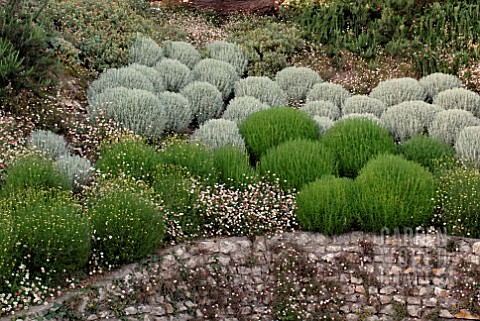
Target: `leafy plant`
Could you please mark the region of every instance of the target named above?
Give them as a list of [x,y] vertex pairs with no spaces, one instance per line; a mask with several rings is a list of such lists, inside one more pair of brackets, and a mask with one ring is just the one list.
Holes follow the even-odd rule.
[[64,156],[68,156],[70,153],[68,145],[63,136],[57,134],[51,131],[41,130],[35,130],[29,135],[28,142],[31,147],[35,147],[46,153],[48,155],[54,160],[56,160]]
[[56,165],[59,171],[67,175],[71,186],[81,185],[85,185],[89,183],[92,175],[93,175],[93,166],[87,158],[81,157],[77,155],[69,155],[60,158],[56,161]]
[[249,160],[249,156],[244,149],[228,146],[213,149],[212,156],[214,159],[215,167],[219,174],[219,182],[226,185],[228,187],[233,186],[237,188],[245,187],[245,184],[252,183],[256,179],[258,175],[250,165]]
[[433,100],[433,103],[438,105],[446,109],[457,109],[466,110],[470,112],[477,117],[480,117],[480,95],[472,91],[462,88],[455,88],[451,89],[448,89],[441,92],[436,95]]
[[455,151],[461,158],[465,158],[480,164],[480,125],[478,126],[472,126],[466,127],[461,130],[455,143]]
[[319,129],[319,137],[329,130],[334,124],[334,122],[331,118],[322,116],[314,116],[313,118],[317,125]]
[[[163,79],[159,72],[153,67],[151,67],[137,63],[133,63],[128,66],[128,68],[133,69],[139,72],[145,76],[149,80],[150,80],[153,86],[153,91],[155,94],[159,94],[165,91],[166,91],[166,87],[163,81]],[[143,88],[138,88],[141,89]]]
[[[420,85],[422,85],[425,89],[429,98],[432,99],[438,94],[443,91],[450,89],[456,88],[460,88],[462,86],[462,82],[460,80],[457,76],[448,74],[440,73],[434,73],[427,76],[422,77],[419,81]],[[445,108],[449,108],[444,106],[443,106]]]
[[350,97],[345,100],[344,105],[342,111],[344,115],[355,113],[363,114],[366,113],[370,113],[378,117],[380,117],[387,107],[382,101],[368,96],[359,95],[355,95]]

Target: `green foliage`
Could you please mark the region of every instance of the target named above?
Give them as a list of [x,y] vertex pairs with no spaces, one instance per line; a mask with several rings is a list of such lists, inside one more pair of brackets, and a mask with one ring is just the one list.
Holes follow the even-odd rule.
[[317,125],[319,129],[319,138],[324,133],[330,129],[334,124],[334,122],[331,118],[322,116],[314,116],[313,118]]
[[[127,67],[137,71],[144,75],[149,80],[150,80],[153,86],[154,91],[153,92],[157,94],[164,92],[166,89],[165,85],[163,82],[163,78],[155,68],[140,64],[136,63],[132,63]],[[138,88],[141,89],[143,88]]]
[[248,150],[251,156],[256,160],[269,149],[289,140],[298,139],[309,139],[316,140],[318,136],[318,128],[314,120],[304,112],[287,107],[273,107],[268,109],[257,112],[249,116],[239,127],[241,135],[243,136]]
[[454,88],[445,90],[439,93],[434,98],[433,103],[438,105],[446,109],[458,109],[470,111],[474,115],[477,117],[480,117],[480,95],[472,91],[462,88]]
[[224,41],[215,41],[207,46],[208,53],[210,58],[223,61],[232,65],[235,69],[240,77],[244,75],[247,70],[248,62],[247,55],[243,48],[237,44]]
[[[0,247],[0,292],[3,293],[6,289],[5,279],[6,279],[10,276],[12,272],[16,262],[14,257],[15,249],[15,245],[17,241],[17,235],[14,229],[14,222],[12,217],[6,211],[0,211],[0,226],[3,226],[0,230],[0,244],[3,244]],[[0,200],[0,204],[2,203],[2,200]],[[1,209],[2,205],[0,205]]]
[[[431,99],[441,92],[449,89],[458,88],[462,86],[462,82],[460,80],[457,76],[448,74],[440,73],[433,73],[420,79],[419,82],[425,89],[428,97]],[[447,108],[449,107],[441,106]]]
[[66,174],[69,179],[70,185],[74,186],[78,184],[83,185],[87,184],[93,174],[93,166],[87,158],[81,157],[77,155],[70,155],[59,158],[56,162],[56,165],[60,172]]
[[310,101],[298,109],[307,113],[312,117],[316,116],[323,117],[327,117],[332,120],[336,120],[340,118],[341,112],[338,106],[333,103],[334,102],[323,100],[316,101]]
[[471,160],[480,164],[480,126],[470,126],[464,128],[460,131],[457,139],[455,143],[455,150],[458,156]]
[[263,110],[270,108],[267,104],[262,103],[261,101],[256,98],[248,96],[243,96],[241,97],[236,97],[231,100],[222,116],[223,119],[234,121],[237,125],[241,123],[250,115],[258,111]]
[[[24,58],[20,57],[18,50],[15,49],[11,42],[7,39],[0,37],[0,85],[2,89],[13,82],[14,84],[23,81],[23,77],[22,72],[23,62]],[[1,91],[0,94],[4,94]]]
[[423,86],[420,85],[418,81],[412,78],[405,77],[403,78],[398,78],[382,81],[376,86],[378,87],[373,88],[370,94],[370,97],[378,99],[384,103],[388,107],[399,104],[406,101],[417,100],[423,101],[427,100],[427,95],[426,91]]
[[150,67],[155,66],[164,56],[162,48],[152,39],[144,36],[139,33],[138,32],[135,41],[129,48],[128,59],[129,63],[136,63]]
[[307,101],[329,101],[335,104],[339,109],[343,108],[345,100],[351,96],[349,92],[340,85],[332,83],[325,82],[323,83],[319,83],[315,84],[312,88],[307,94]]
[[174,59],[179,61],[188,67],[188,68],[193,69],[197,63],[201,61],[201,56],[199,52],[195,48],[192,44],[186,42],[180,41],[171,41],[164,43],[165,49],[165,53],[168,58]]
[[217,148],[225,146],[238,147],[236,148],[245,149],[245,144],[244,140],[240,134],[238,127],[236,123],[232,121],[224,119],[211,119],[203,124],[193,133],[192,137],[192,141],[199,142],[205,145],[213,148]]
[[185,97],[180,94],[171,92],[164,92],[157,95],[163,106],[165,106],[165,110],[167,119],[166,126],[166,130],[168,130],[176,132],[181,133],[186,131],[194,116],[192,110],[190,103]]
[[356,186],[353,180],[346,178],[336,178],[332,176],[326,176],[304,186],[297,195],[296,200],[297,205],[296,216],[300,226],[304,229],[317,232],[328,235],[335,235],[349,232],[353,225],[357,212],[356,204],[357,193]]
[[382,101],[368,96],[359,95],[355,95],[350,97],[345,100],[344,105],[342,111],[344,115],[355,113],[363,114],[366,113],[370,113],[378,117],[380,117],[387,107]]
[[368,119],[360,118],[337,121],[334,126],[320,137],[320,141],[334,152],[338,160],[340,175],[343,176],[354,178],[365,164],[371,159],[382,153],[393,153],[395,149],[395,144],[393,138],[384,127],[377,123]]
[[311,69],[306,67],[287,67],[278,72],[276,75],[275,81],[283,90],[291,101],[298,102],[305,100],[310,89],[317,83],[323,82],[322,78],[318,74],[318,73]]
[[195,66],[192,72],[193,78],[197,81],[207,82],[213,85],[218,88],[222,95],[223,100],[227,100],[232,93],[235,82],[239,79],[239,77],[234,67],[230,64],[226,62],[214,59],[203,59]]
[[356,179],[359,190],[359,208],[360,214],[358,218],[362,230],[374,232],[393,233],[395,228],[403,229],[408,228],[414,229],[431,223],[434,212],[434,205],[432,201],[435,189],[433,176],[429,171],[416,163],[395,155],[381,155],[366,164]]
[[224,146],[213,150],[212,155],[214,159],[215,165],[219,175],[219,182],[224,184],[228,187],[233,186],[236,188],[243,186],[248,183],[252,183],[257,177],[256,173],[249,163],[249,157],[245,150],[229,146]]
[[199,82],[195,81],[183,88],[180,93],[189,100],[194,118],[198,124],[202,124],[212,118],[217,117],[220,115],[223,109],[223,101],[221,92],[213,85],[207,82]]
[[178,92],[187,85],[193,80],[192,74],[189,68],[178,60],[168,58],[163,59],[155,65],[156,70],[158,71],[165,86],[167,91]]
[[457,139],[458,135],[463,128],[471,126],[480,126],[480,119],[476,118],[472,113],[465,110],[454,109],[450,109],[437,113],[434,119],[428,129],[430,136],[439,138],[447,144],[454,145]]
[[63,136],[57,134],[51,131],[43,130],[35,130],[29,135],[28,142],[31,147],[35,147],[46,153],[48,155],[55,161],[61,157],[68,156],[70,153],[67,143]]
[[342,116],[339,120],[339,121],[343,121],[343,120],[359,118],[367,119],[371,121],[375,122],[379,124],[382,124],[380,118],[371,113],[349,113],[351,114],[346,114]]
[[264,175],[276,175],[280,180],[280,185],[287,189],[293,189],[300,190],[304,185],[317,179],[325,175],[334,175],[338,174],[338,169],[335,154],[330,149],[316,141],[301,139],[296,139],[282,143],[267,150],[265,154],[261,156],[257,167],[258,171]]
[[234,89],[235,97],[250,96],[256,98],[261,101],[261,102],[273,107],[283,106],[287,105],[286,95],[283,91],[275,82],[270,79],[266,77],[255,77],[251,76],[240,80],[236,83]]

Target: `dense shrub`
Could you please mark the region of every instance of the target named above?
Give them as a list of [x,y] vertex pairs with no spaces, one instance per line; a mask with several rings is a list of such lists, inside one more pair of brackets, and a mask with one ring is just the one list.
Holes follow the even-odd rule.
[[319,129],[319,138],[324,133],[330,129],[334,124],[334,121],[328,117],[314,116],[313,118],[317,125]]
[[269,149],[283,142],[294,139],[310,139],[315,140],[318,136],[318,128],[314,120],[303,112],[287,107],[275,107],[257,112],[251,115],[239,126],[240,132],[244,138],[248,150],[253,158],[257,160]]
[[190,103],[185,97],[178,93],[168,92],[164,92],[157,95],[162,104],[165,108],[167,120],[165,128],[168,130],[181,133],[186,131],[194,116],[192,110]]
[[81,157],[77,155],[69,155],[60,158],[56,161],[56,165],[60,172],[66,174],[69,180],[71,186],[80,185],[84,185],[88,183],[93,173],[93,166],[87,158]]
[[390,108],[382,114],[381,118],[381,122],[388,128],[395,138],[395,139],[399,141],[403,141],[415,135],[424,133],[424,127],[419,118],[415,115],[406,110],[403,109],[401,105],[395,105]]
[[357,213],[356,204],[356,186],[353,180],[346,178],[336,178],[332,176],[326,176],[308,184],[301,189],[296,197],[297,206],[296,211],[296,215],[298,223],[303,229],[322,233],[328,235],[340,234],[349,232],[353,225]]
[[420,85],[422,85],[426,91],[427,95],[430,99],[435,97],[439,93],[446,90],[461,87],[462,83],[459,78],[453,75],[441,73],[434,73],[427,76],[423,77],[419,80]]
[[177,60],[168,58],[165,58],[156,64],[155,69],[159,72],[167,91],[178,92],[192,81],[193,79],[190,69],[188,67]]
[[382,81],[376,86],[378,87],[373,88],[369,96],[378,99],[384,103],[388,107],[399,104],[405,101],[417,100],[424,101],[428,98],[425,90],[416,79],[410,78],[404,77],[406,78],[399,78]]
[[433,103],[438,105],[446,109],[457,109],[466,110],[470,112],[476,116],[476,117],[480,117],[480,95],[472,91],[466,89],[460,88],[455,88],[443,91],[434,97]]
[[202,124],[212,118],[219,116],[223,109],[223,101],[221,92],[214,86],[207,82],[192,82],[181,90],[181,94],[189,101],[191,106],[193,115],[198,124]]
[[339,162],[339,171],[341,176],[355,177],[363,166],[371,159],[382,153],[393,153],[395,149],[395,144],[393,138],[384,127],[377,123],[368,119],[360,118],[354,118],[336,122],[332,128],[326,132],[320,137],[320,141],[334,152]]
[[296,139],[282,143],[268,150],[260,158],[257,168],[262,175],[275,174],[280,180],[280,184],[283,188],[300,190],[306,183],[311,182],[324,175],[333,174],[338,174],[338,168],[334,152],[317,141]]
[[30,146],[38,148],[49,156],[56,160],[64,156],[68,156],[70,153],[67,143],[63,136],[57,134],[51,131],[43,130],[34,130],[30,135],[28,139],[28,143]]
[[128,58],[129,63],[136,63],[150,67],[155,66],[164,56],[162,48],[152,39],[144,36],[137,32],[137,36],[133,44],[129,47]]
[[244,75],[247,69],[248,63],[247,55],[243,49],[237,44],[224,41],[215,41],[207,46],[208,53],[210,58],[218,60],[223,61],[232,65],[235,69],[240,77]]
[[310,89],[317,83],[323,82],[322,78],[313,70],[309,68],[305,67],[287,67],[278,72],[275,79],[276,83],[280,86],[286,94],[289,99],[295,102],[303,101],[305,100]]
[[137,63],[133,63],[128,66],[128,68],[131,68],[141,73],[151,81],[154,88],[154,93],[158,94],[166,90],[166,86],[163,82],[163,78],[155,68],[143,65]]
[[224,119],[211,119],[203,124],[194,132],[192,136],[192,140],[203,144],[210,147],[215,148],[226,146],[236,147],[241,149],[245,149],[245,143],[243,138],[239,131],[238,127],[236,123],[232,121]]
[[339,121],[343,121],[343,120],[359,118],[367,119],[369,120],[377,123],[383,125],[380,119],[375,115],[371,113],[352,113],[344,115],[339,119]]
[[261,101],[261,102],[273,107],[284,106],[287,104],[286,95],[283,91],[275,82],[270,79],[266,77],[248,77],[238,81],[235,85],[234,88],[235,97],[249,96],[254,97]]
[[229,146],[226,146],[214,149],[212,154],[219,177],[219,182],[226,185],[228,187],[232,186],[239,188],[245,184],[253,182],[257,175],[253,168],[250,166],[249,157],[245,150]]
[[428,130],[430,135],[438,138],[451,145],[454,145],[457,139],[458,135],[463,128],[471,126],[480,126],[480,119],[476,118],[473,114],[465,110],[453,109],[448,110],[437,113]]
[[311,116],[327,117],[333,120],[340,118],[341,112],[338,106],[330,101],[320,100],[318,101],[310,101],[298,109],[305,112]]
[[359,209],[360,213],[358,217],[361,228],[365,231],[393,233],[395,228],[402,230],[406,228],[414,228],[431,223],[434,212],[432,199],[434,195],[434,180],[432,174],[426,169],[416,163],[395,155],[381,155],[367,163],[355,180],[359,189]]
[[201,56],[199,52],[195,49],[193,45],[189,43],[181,41],[170,41],[165,43],[164,42],[165,49],[165,53],[166,57],[180,61],[182,63],[191,69],[193,69],[197,63],[201,60]]
[[472,160],[480,164],[480,126],[470,126],[462,129],[459,133],[457,139],[455,143],[455,148],[456,152],[460,157]]
[[[14,255],[15,251],[15,245],[17,242],[17,234],[15,233],[14,224],[13,218],[6,212],[2,210],[0,213],[0,224],[2,227],[0,230],[0,244],[3,244],[0,247],[0,293],[6,293],[3,291],[7,291],[6,278],[11,275],[16,263]],[[2,207],[2,200],[0,200],[0,210]]]
[[318,101],[322,100],[329,101],[335,104],[338,108],[342,109],[344,104],[345,100],[351,96],[349,92],[340,85],[332,83],[326,82],[322,82],[324,83],[319,83],[315,84],[312,88],[307,94],[307,101]]
[[238,124],[242,123],[248,116],[258,111],[263,110],[270,108],[267,104],[262,103],[261,101],[256,98],[248,96],[243,96],[241,97],[236,97],[231,100],[222,116],[222,118],[233,121]]
[[204,59],[198,63],[192,71],[193,78],[197,81],[202,81],[210,83],[219,89],[222,94],[223,100],[227,100],[232,93],[235,82],[239,79],[239,77],[234,67],[230,64],[219,60],[211,59]]
[[356,95],[350,97],[345,100],[342,112],[345,115],[355,113],[363,114],[366,113],[370,113],[378,117],[380,117],[387,107],[381,100],[377,99],[367,96],[360,95]]

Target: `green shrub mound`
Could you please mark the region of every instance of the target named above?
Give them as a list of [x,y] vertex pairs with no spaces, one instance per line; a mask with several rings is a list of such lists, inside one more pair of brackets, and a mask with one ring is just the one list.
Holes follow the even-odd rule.
[[319,137],[333,126],[335,122],[331,119],[329,117],[319,116],[314,116],[313,118],[319,130],[318,133]]
[[240,97],[236,97],[230,101],[225,111],[222,116],[222,118],[233,121],[238,124],[242,123],[248,116],[258,111],[263,110],[270,108],[267,104],[262,103],[261,101],[256,98],[248,96],[244,96]]
[[333,151],[316,141],[301,139],[296,139],[282,143],[267,150],[265,154],[261,156],[256,169],[262,174],[268,176],[273,174],[280,179],[280,184],[283,188],[300,190],[304,185],[317,179],[324,175],[334,175],[338,174],[337,162]]
[[416,163],[394,155],[381,155],[366,164],[355,180],[359,190],[359,213],[358,220],[362,230],[372,232],[393,233],[395,228],[399,228],[402,232],[406,228],[414,229],[431,223],[434,212],[434,205],[432,199],[435,193],[435,187],[433,176],[428,170]]
[[401,144],[399,144],[397,150],[402,155],[408,160],[414,161],[427,168],[433,173],[435,170],[436,161],[446,158],[452,157],[455,155],[454,150],[452,147],[439,139],[423,135],[416,135]]
[[256,179],[257,175],[253,168],[250,165],[249,160],[249,156],[244,149],[228,146],[218,148],[214,149],[212,153],[216,168],[219,175],[219,182],[224,184],[229,187],[241,188],[245,186],[245,184],[250,183]]
[[141,73],[151,81],[154,88],[154,89],[153,93],[158,94],[166,90],[166,87],[164,83],[163,84],[163,79],[159,72],[153,67],[151,67],[143,65],[137,63],[133,63],[127,67],[135,70]]
[[416,100],[425,101],[427,98],[427,94],[424,88],[420,85],[418,81],[412,78],[405,77],[403,78],[399,78],[382,81],[374,88],[372,90],[369,97],[378,99],[384,103],[388,107],[399,104],[406,101]]
[[137,134],[154,137],[160,137],[164,131],[167,121],[167,117],[165,107],[156,95],[148,91],[137,89],[130,89],[123,87],[116,87],[107,90],[96,96],[88,107],[88,111],[93,114],[100,110],[110,117],[122,128],[132,131]]
[[387,108],[386,104],[381,101],[381,100],[367,96],[361,95],[355,95],[346,99],[343,107],[342,112],[345,115],[356,113],[360,114],[369,113],[373,114],[379,118],[382,114]]
[[449,89],[441,92],[433,98],[433,103],[438,105],[446,109],[457,109],[466,110],[470,112],[477,117],[480,117],[480,95],[472,91],[462,88],[456,88],[452,89]]
[[361,118],[370,120],[371,121],[380,124],[382,124],[381,120],[375,115],[371,113],[351,113],[349,114],[344,115],[338,120],[341,121],[351,119]]
[[[3,293],[8,289],[5,278],[11,275],[15,266],[15,245],[17,242],[17,235],[14,228],[14,222],[12,216],[4,210],[0,210],[0,225],[2,228],[0,230],[0,244],[3,244],[0,247],[0,292]],[[5,201],[0,200],[0,209],[4,206],[1,203]]]
[[163,59],[155,65],[155,69],[158,71],[165,86],[167,91],[178,92],[187,85],[192,82],[193,78],[191,71],[187,66],[175,59],[167,58]]
[[224,119],[211,119],[203,124],[193,133],[192,137],[192,141],[200,142],[205,145],[213,148],[217,148],[221,147],[226,146],[236,147],[241,149],[245,149],[245,143],[243,138],[236,123],[232,121]]
[[197,63],[201,60],[201,56],[199,52],[195,48],[192,44],[186,42],[180,41],[170,41],[164,43],[165,51],[165,56],[171,59],[177,60],[185,65],[190,69],[193,69]]
[[314,120],[304,112],[287,107],[274,107],[254,113],[246,118],[244,122],[240,124],[239,128],[241,134],[244,138],[247,148],[251,156],[256,160],[269,149],[286,141],[296,139],[310,139],[314,140],[318,138],[318,128]]
[[219,89],[222,94],[223,100],[227,100],[230,96],[232,94],[235,83],[239,78],[239,77],[234,67],[230,64],[223,61],[212,59],[204,59],[198,63],[192,71],[193,78],[197,81],[202,81],[210,83]]
[[475,161],[475,162],[480,163],[480,126],[471,126],[463,128],[460,132],[457,139],[455,143],[455,150],[458,156]]
[[312,117],[316,116],[323,117],[327,117],[333,120],[337,120],[341,116],[341,112],[338,106],[333,103],[329,101],[319,100],[321,101],[310,101],[298,109],[305,112]]
[[336,235],[349,232],[353,226],[357,214],[356,203],[356,185],[353,180],[346,178],[338,178],[331,176],[327,176],[319,179],[304,186],[299,192],[296,197],[296,214],[297,220],[302,229],[318,232],[328,235]]
[[129,47],[128,58],[129,63],[136,63],[147,66],[152,67],[161,60],[164,56],[163,50],[155,41],[150,38],[137,33],[137,36],[133,44]]
[[234,43],[230,43],[225,41],[215,41],[207,46],[208,53],[210,58],[218,60],[223,61],[232,65],[235,69],[237,73],[240,77],[244,75],[247,69],[248,63],[247,55],[241,46]]
[[420,85],[426,90],[427,95],[430,99],[434,97],[441,92],[449,89],[458,88],[462,86],[462,82],[457,76],[448,74],[440,73],[434,73],[427,76],[422,77],[419,81]]
[[457,139],[458,135],[463,128],[471,126],[480,126],[480,119],[476,118],[472,113],[465,110],[454,109],[450,109],[437,113],[434,119],[428,129],[430,136],[439,138],[446,143],[453,146]]
[[261,77],[249,76],[251,77],[244,78],[236,82],[234,89],[235,97],[249,96],[254,97],[261,101],[261,102],[273,107],[283,106],[287,105],[287,99],[286,95],[282,89],[273,81],[267,77]]
[[220,115],[223,109],[224,104],[221,92],[213,85],[207,82],[199,82],[195,81],[183,88],[180,93],[190,102],[190,104],[194,118],[197,122],[200,125],[209,120]]
[[68,145],[63,136],[57,134],[51,131],[45,130],[34,130],[30,135],[28,139],[28,146],[35,147],[46,153],[48,155],[54,160],[56,160],[64,156],[68,156],[70,153]]
[[311,69],[306,67],[287,67],[278,72],[276,75],[275,81],[286,94],[289,100],[296,102],[304,101],[306,99],[308,91],[312,89],[315,84],[323,82],[322,78],[318,74],[318,73]]
[[362,167],[371,159],[382,153],[393,153],[395,150],[395,143],[393,138],[385,127],[371,120],[363,118],[355,118],[336,122],[332,128],[326,132],[320,137],[320,141],[334,152],[338,160],[340,176],[355,178]]
[[58,169],[68,177],[71,186],[80,185],[84,185],[88,183],[90,179],[93,174],[93,166],[87,158],[81,157],[77,155],[70,155],[59,158],[55,163]]
[[157,95],[162,104],[165,108],[166,116],[167,119],[165,127],[166,130],[182,133],[186,131],[189,125],[192,121],[194,116],[190,102],[182,95],[178,93],[170,92],[164,92]]
[[335,104],[338,108],[342,109],[344,104],[345,100],[351,96],[350,92],[349,92],[340,85],[328,82],[319,83],[315,84],[312,88],[307,94],[307,101],[329,101]]

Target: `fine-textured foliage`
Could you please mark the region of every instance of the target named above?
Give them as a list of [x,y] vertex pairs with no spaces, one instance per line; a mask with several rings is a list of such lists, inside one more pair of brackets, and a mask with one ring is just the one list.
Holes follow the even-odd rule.
[[192,71],[193,78],[197,81],[201,81],[210,83],[219,89],[222,94],[223,101],[224,100],[228,99],[232,93],[234,86],[235,82],[239,79],[239,77],[234,67],[230,64],[223,61],[218,60],[214,59],[204,59],[198,63]]
[[147,66],[152,67],[164,57],[163,50],[155,41],[138,33],[134,43],[130,46],[129,50],[128,59],[129,63],[136,63]]
[[267,104],[262,103],[261,101],[256,98],[248,96],[243,96],[241,97],[236,97],[230,101],[225,111],[222,116],[222,118],[233,121],[238,124],[242,123],[248,116],[258,111],[270,108]]
[[395,145],[393,137],[389,134],[388,130],[376,122],[363,118],[355,118],[336,122],[334,126],[320,137],[320,141],[333,151],[334,151],[338,160],[340,175],[354,178],[367,162],[378,154],[387,153],[393,153],[395,149]]
[[165,43],[164,42],[165,49],[165,53],[166,57],[180,61],[182,63],[191,69],[193,69],[197,63],[201,60],[201,56],[199,52],[195,48],[192,44],[186,42],[178,41],[170,41]]
[[297,220],[300,226],[304,229],[317,232],[328,235],[342,234],[350,231],[354,222],[356,215],[356,186],[353,180],[346,178],[336,178],[332,176],[326,176],[304,186],[299,192],[296,197],[297,206],[296,211]]
[[245,184],[253,182],[257,175],[253,168],[250,165],[248,155],[244,149],[236,148],[229,146],[224,146],[213,150],[212,154],[219,177],[219,182],[226,185],[228,187],[232,186],[239,188]]
[[88,183],[93,173],[93,166],[87,158],[81,157],[77,155],[70,155],[59,158],[56,162],[56,165],[60,172],[66,174],[69,179],[70,185],[75,186],[76,184],[83,185]]
[[299,109],[307,113],[312,117],[316,116],[323,117],[327,117],[332,120],[336,120],[340,118],[341,112],[339,107],[330,101],[322,100],[317,101],[310,101],[301,107]]
[[205,145],[213,148],[217,148],[225,146],[238,147],[236,148],[245,149],[245,143],[243,138],[239,131],[238,127],[236,123],[232,121],[224,119],[211,119],[203,124],[193,133],[192,137],[192,141],[200,142]]
[[165,129],[181,133],[186,131],[194,116],[190,103],[185,97],[178,93],[170,92],[164,92],[157,95],[162,104],[165,108],[166,116],[167,120]]
[[426,169],[416,163],[395,155],[381,155],[367,163],[355,180],[359,189],[359,210],[360,214],[358,217],[361,228],[365,231],[393,233],[395,228],[402,230],[406,228],[413,229],[430,223],[434,213],[434,205],[432,201],[434,194],[434,180],[432,174]]
[[388,107],[399,104],[405,101],[417,100],[424,101],[427,99],[427,95],[425,89],[420,85],[418,81],[412,78],[405,77],[403,78],[399,78],[387,80],[380,82],[377,87],[373,88],[369,96],[378,99],[384,103]]
[[434,97],[433,103],[438,105],[446,109],[458,109],[470,111],[474,115],[477,117],[480,117],[480,95],[472,91],[466,89],[460,88],[456,88],[443,91]]
[[480,119],[476,118],[472,113],[465,110],[454,109],[450,109],[437,113],[433,121],[428,129],[430,135],[438,138],[451,145],[454,145],[457,139],[458,135],[463,128],[471,126],[480,126]]
[[223,101],[221,92],[214,86],[207,82],[192,82],[181,90],[181,94],[189,101],[191,106],[193,115],[199,125],[212,118],[219,116],[223,109]]
[[253,114],[246,118],[244,122],[240,124],[240,132],[244,138],[247,147],[252,157],[256,160],[269,149],[286,141],[296,139],[310,139],[315,140],[318,136],[318,128],[314,120],[304,112],[287,107],[273,107]]
[[128,67],[140,72],[141,73],[151,81],[154,88],[154,93],[158,94],[166,90],[166,88],[163,82],[163,79],[159,72],[153,67],[151,67],[143,65],[137,63],[133,63],[128,66]]
[[192,74],[189,68],[178,60],[167,58],[163,59],[155,65],[155,69],[159,72],[167,91],[178,92],[187,85],[193,80]]
[[305,67],[288,67],[283,69],[277,73],[275,81],[283,90],[286,94],[289,100],[296,102],[304,101],[307,97],[307,93],[312,89],[315,84],[323,82],[322,78],[313,70],[309,68]]
[[267,104],[273,107],[283,106],[287,105],[286,95],[282,89],[273,81],[267,77],[256,77],[252,76],[240,80],[236,83],[234,89],[235,97],[250,96],[254,97],[262,102]]
[[371,121],[375,122],[379,124],[382,124],[380,118],[379,118],[375,115],[371,113],[352,113],[344,115],[339,119],[339,121],[343,121],[343,120],[359,118],[367,119]]
[[280,179],[279,182],[281,186],[287,189],[301,189],[304,185],[317,179],[324,175],[334,175],[338,174],[338,168],[334,152],[329,149],[317,141],[297,139],[282,143],[268,150],[260,158],[257,168],[262,175],[274,174]]
[[64,156],[68,156],[70,153],[67,143],[63,136],[57,134],[51,131],[43,130],[34,130],[29,137],[28,142],[30,146],[38,148],[44,152],[48,155],[54,160],[56,160]]
[[455,148],[456,152],[460,157],[475,161],[480,164],[480,126],[470,126],[464,128],[460,131],[455,144]]
[[307,94],[307,101],[318,101],[322,100],[329,101],[335,104],[338,108],[342,109],[344,104],[345,100],[351,96],[350,92],[349,92],[340,85],[328,82],[319,83],[315,84],[311,90]]
[[247,56],[243,48],[238,45],[234,43],[230,43],[225,41],[215,41],[207,46],[208,53],[210,58],[226,62],[232,65],[235,69],[240,77],[244,75],[247,69],[248,61]]
[[[15,233],[13,217],[6,212],[2,210],[0,213],[0,226],[3,226],[0,230],[0,244],[3,244],[0,247],[0,292],[2,293],[6,292],[8,287],[5,281],[6,276],[10,276],[14,268],[16,262],[15,259],[15,245],[17,242],[17,236],[19,236]],[[0,210],[2,207],[2,200],[0,200]]]
[[342,112],[345,115],[355,113],[363,114],[364,113],[369,113],[373,114],[379,118],[387,108],[387,106],[381,100],[373,98],[368,96],[360,95],[355,95],[346,99],[343,107]]
[[427,76],[423,77],[419,80],[420,85],[422,85],[426,91],[428,97],[433,98],[439,93],[446,90],[461,87],[462,83],[459,78],[454,75],[447,74],[441,73],[434,73]]
[[332,120],[328,117],[314,116],[313,118],[317,125],[319,129],[319,138],[324,133],[330,129],[334,124],[334,121]]

